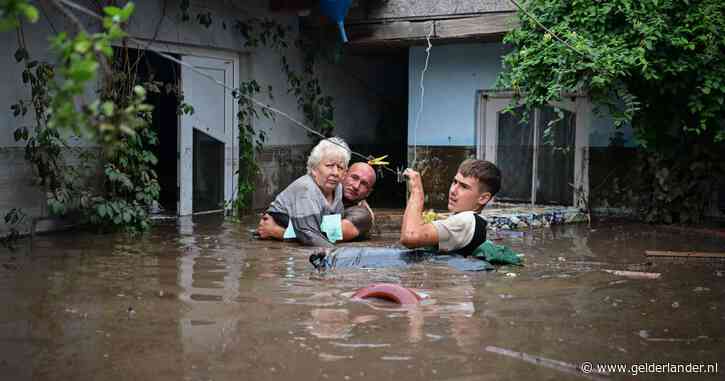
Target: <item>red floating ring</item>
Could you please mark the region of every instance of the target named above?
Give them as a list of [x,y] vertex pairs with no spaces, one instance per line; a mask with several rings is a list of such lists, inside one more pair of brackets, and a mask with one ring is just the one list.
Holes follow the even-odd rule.
[[407,288],[397,284],[385,283],[378,283],[359,289],[352,295],[351,299],[357,299],[378,298],[390,301],[398,304],[405,305],[418,304],[421,298],[417,293]]

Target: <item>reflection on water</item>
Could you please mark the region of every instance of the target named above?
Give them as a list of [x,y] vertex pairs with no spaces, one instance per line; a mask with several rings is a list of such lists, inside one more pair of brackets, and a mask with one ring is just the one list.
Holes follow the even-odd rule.
[[[723,241],[656,230],[649,226],[606,224],[591,228],[583,225],[537,230],[501,241],[525,254],[526,267],[506,267],[490,273],[461,273],[441,263],[417,263],[401,269],[339,269],[330,273],[315,273],[307,260],[311,250],[290,244],[253,241],[247,230],[255,221],[240,226],[210,217],[157,226],[149,235],[132,239],[122,235],[58,234],[23,242],[19,251],[0,253],[0,299],[6,311],[0,315],[0,375],[10,380],[91,379],[221,380],[254,379],[400,379],[581,379],[576,367],[582,362],[711,361],[722,360],[725,262],[646,258],[643,250],[723,250]],[[357,289],[374,282],[397,282],[426,296],[418,307],[405,308],[383,301],[352,301],[348,298]],[[658,280],[629,279],[606,273],[605,269],[655,272],[663,274]],[[391,245],[395,235],[357,245]]]

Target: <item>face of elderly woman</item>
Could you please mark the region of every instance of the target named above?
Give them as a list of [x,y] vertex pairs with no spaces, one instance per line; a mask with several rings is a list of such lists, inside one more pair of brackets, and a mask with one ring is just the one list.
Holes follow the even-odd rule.
[[346,168],[343,159],[332,157],[327,157],[322,159],[317,167],[312,170],[312,174],[316,184],[317,184],[326,196],[333,194],[337,186],[340,182],[345,173]]

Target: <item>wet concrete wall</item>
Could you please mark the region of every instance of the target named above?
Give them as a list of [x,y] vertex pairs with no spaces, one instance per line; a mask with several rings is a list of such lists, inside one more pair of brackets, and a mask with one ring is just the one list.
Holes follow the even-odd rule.
[[[242,64],[240,76],[242,80],[255,79],[265,91],[271,85],[274,97],[270,99],[264,91],[258,95],[259,99],[283,111],[298,120],[305,120],[302,112],[298,109],[297,98],[287,92],[287,80],[281,69],[281,55],[269,48],[244,48],[244,39],[234,27],[236,20],[267,17],[291,28],[290,42],[299,37],[298,23],[299,19],[296,13],[271,13],[267,0],[241,2],[228,0],[202,1],[191,0],[189,12],[191,21],[182,21],[180,0],[136,1],[136,11],[127,28],[131,36],[142,39],[154,39],[161,44],[212,51],[222,50],[240,55]],[[389,92],[392,81],[387,81],[383,74],[388,66],[395,66],[397,71],[407,72],[407,62],[385,57],[346,56],[338,62],[322,61],[317,68],[323,94],[334,97],[336,134],[355,144],[373,144],[377,138],[375,127],[384,111],[378,94]],[[306,132],[281,116],[274,121],[262,118],[254,122],[255,129],[267,131],[266,147],[259,159],[263,174],[259,179],[260,188],[255,195],[255,208],[263,207],[270,198],[300,174],[300,161],[279,160],[279,151],[290,152],[283,157],[296,157],[311,141]],[[30,119],[21,122],[7,112],[0,115],[0,186],[4,190],[0,195],[0,216],[12,207],[21,207],[32,217],[46,215],[45,198],[42,192],[32,187],[33,171],[23,159],[24,142],[14,142],[13,131],[22,123],[32,123]],[[6,54],[0,58],[0,79],[4,85],[0,90],[0,107],[8,108],[20,98],[29,98],[29,91],[21,82],[22,66],[11,57],[18,46],[15,31],[0,33],[0,46]],[[26,25],[24,32],[30,54],[35,59],[51,59],[47,37],[56,31],[71,30],[73,24],[63,18],[52,6],[41,2],[41,18],[37,24]],[[300,69],[302,52],[292,45],[284,52],[291,65]],[[210,13],[213,23],[207,28],[196,22],[195,17],[200,13]],[[94,10],[98,10],[94,2],[81,2]],[[0,234],[6,229],[0,222]],[[404,125],[399,132],[405,134]],[[79,141],[72,144],[85,144]]]

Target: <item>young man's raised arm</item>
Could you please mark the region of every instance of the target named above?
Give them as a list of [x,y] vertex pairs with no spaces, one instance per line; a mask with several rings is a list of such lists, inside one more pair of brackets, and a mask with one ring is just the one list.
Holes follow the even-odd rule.
[[424,193],[421,178],[418,172],[409,168],[403,173],[407,178],[408,187],[410,194],[403,217],[400,240],[401,244],[409,248],[414,248],[430,246],[437,246],[439,240],[436,228],[431,223],[425,224],[422,215],[424,204]]

